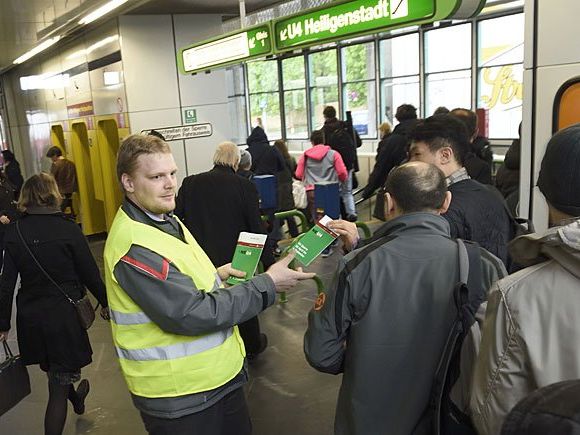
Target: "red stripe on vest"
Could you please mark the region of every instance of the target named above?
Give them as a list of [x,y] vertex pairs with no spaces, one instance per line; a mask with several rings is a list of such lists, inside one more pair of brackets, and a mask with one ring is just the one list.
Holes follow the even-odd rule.
[[154,268],[141,262],[126,255],[120,259],[122,261],[133,266],[154,277],[163,281],[167,280],[169,269],[169,261],[163,257],[162,262],[162,270],[160,271],[155,270]]

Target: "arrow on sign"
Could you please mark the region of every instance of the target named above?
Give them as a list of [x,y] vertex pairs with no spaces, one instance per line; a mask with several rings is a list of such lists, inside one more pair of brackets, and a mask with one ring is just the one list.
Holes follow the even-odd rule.
[[288,33],[287,29],[285,29],[280,32],[280,40],[283,41],[284,41],[288,39],[287,35]]

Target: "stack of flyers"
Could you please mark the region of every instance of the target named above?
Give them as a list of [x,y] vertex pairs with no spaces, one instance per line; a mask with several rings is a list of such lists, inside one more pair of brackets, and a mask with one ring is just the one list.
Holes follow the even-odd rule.
[[326,248],[339,236],[326,226],[332,219],[326,215],[320,219],[318,223],[300,238],[291,245],[290,249],[293,249],[296,253],[296,258],[302,265],[307,266]]
[[231,276],[227,279],[226,283],[233,285],[238,284],[252,278],[256,270],[267,236],[264,234],[258,234],[245,232],[241,232],[239,236],[232,262],[232,268],[246,272],[246,276],[243,278],[239,278]]

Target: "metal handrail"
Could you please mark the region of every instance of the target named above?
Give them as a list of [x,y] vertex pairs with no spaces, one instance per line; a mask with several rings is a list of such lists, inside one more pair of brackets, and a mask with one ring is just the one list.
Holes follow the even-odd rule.
[[359,221],[358,221],[354,223],[356,224],[355,225],[363,231],[366,240],[367,239],[371,237],[371,233],[370,229],[366,223]]
[[297,217],[300,219],[301,229],[301,233],[307,232],[310,227],[306,217],[303,213],[296,209],[286,211],[278,212],[274,214],[275,218],[281,219],[285,219],[291,217]]

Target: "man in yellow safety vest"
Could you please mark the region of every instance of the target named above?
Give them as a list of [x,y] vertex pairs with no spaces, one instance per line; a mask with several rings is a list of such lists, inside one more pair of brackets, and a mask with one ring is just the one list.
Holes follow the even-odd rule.
[[132,135],[122,143],[118,154],[117,175],[126,197],[116,216],[107,239],[104,256],[107,290],[111,314],[113,338],[121,367],[135,405],[139,410],[149,434],[250,434],[251,425],[242,387],[248,377],[244,361],[245,349],[236,325],[255,316],[274,303],[275,294],[315,275],[287,268],[293,254],[273,265],[267,272],[236,286],[225,289],[221,283],[231,275],[243,277],[244,273],[233,269],[227,264],[216,269],[186,228],[172,214],[175,204],[177,167],[168,144],[155,136]]

